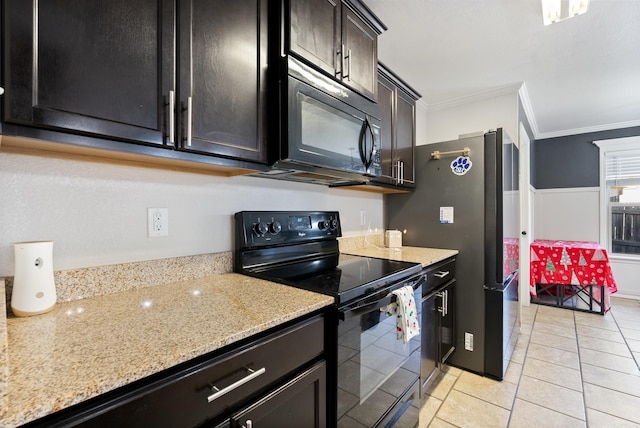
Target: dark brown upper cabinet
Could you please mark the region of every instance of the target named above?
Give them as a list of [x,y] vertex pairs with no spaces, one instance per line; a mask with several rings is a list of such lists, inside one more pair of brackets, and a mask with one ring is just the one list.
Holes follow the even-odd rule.
[[179,144],[181,149],[263,162],[267,160],[266,145],[267,53],[268,28],[267,0],[238,1],[212,0],[180,1],[179,44],[179,105],[175,106],[180,111]]
[[387,29],[365,5],[356,0],[291,0],[286,2],[288,10],[289,51],[346,85],[373,100],[377,100],[377,36]]
[[[125,149],[180,159],[180,151],[188,151],[262,163],[266,162],[265,104],[266,100],[267,0],[241,1],[109,0],[51,0],[44,2],[5,0],[3,22],[5,48],[3,62],[5,88],[3,120],[6,130],[25,126],[33,129],[56,131],[64,142],[114,150],[124,147],[122,143],[138,143],[138,149]],[[90,137],[72,139],[70,135]],[[182,156],[186,159],[196,159],[191,155]]]
[[416,119],[415,110],[417,101],[421,96],[406,83],[382,64],[379,64],[378,73],[378,104],[382,112],[381,137],[381,152],[382,176],[374,179],[374,183],[388,184],[393,186],[410,188],[415,186],[415,170],[414,163],[416,139],[415,127]]

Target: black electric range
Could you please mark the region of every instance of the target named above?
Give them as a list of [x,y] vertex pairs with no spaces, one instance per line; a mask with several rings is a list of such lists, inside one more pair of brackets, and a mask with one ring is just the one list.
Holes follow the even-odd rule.
[[[330,427],[366,426],[371,427],[417,426],[419,410],[419,382],[421,338],[415,337],[405,344],[397,338],[397,317],[385,314],[385,307],[396,300],[391,291],[408,286],[413,288],[416,302],[420,301],[424,279],[421,264],[344,254],[340,253],[337,238],[341,236],[341,226],[338,212],[270,212],[244,211],[235,214],[236,231],[235,236],[234,271],[241,273],[333,296],[335,300],[325,331],[326,356],[327,370],[327,420]],[[417,305],[419,320],[421,305]]]
[[236,272],[245,274],[333,296],[339,306],[386,288],[421,271],[421,265],[416,263],[344,254],[340,254],[337,238],[342,236],[338,212],[266,212],[244,211],[236,214],[236,247],[234,261]]

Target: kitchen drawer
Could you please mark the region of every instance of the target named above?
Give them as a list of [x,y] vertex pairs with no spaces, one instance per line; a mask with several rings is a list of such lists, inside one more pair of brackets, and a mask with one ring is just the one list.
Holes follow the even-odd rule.
[[430,292],[451,280],[455,278],[456,266],[455,258],[449,258],[431,265],[425,268],[423,272],[426,276],[425,282],[423,286],[422,297],[427,296]]
[[[324,317],[314,317],[214,358],[180,371],[91,411],[80,417],[81,425],[89,427],[124,426],[186,427],[196,426],[229,413],[283,382],[324,352]],[[230,391],[212,399],[214,385],[220,392],[228,387]]]

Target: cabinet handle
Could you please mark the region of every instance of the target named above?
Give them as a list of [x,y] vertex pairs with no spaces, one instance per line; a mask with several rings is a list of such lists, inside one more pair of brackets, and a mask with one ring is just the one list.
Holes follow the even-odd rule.
[[340,54],[339,52],[340,58],[340,70],[341,78],[344,78],[345,76],[345,47],[343,43],[341,46]]
[[186,128],[187,126],[186,139],[186,145],[187,147],[191,147],[192,139],[192,98],[191,96],[187,98],[187,115],[186,122],[187,120]]
[[4,88],[2,87],[0,87],[0,94],[1,96],[4,92]]
[[444,293],[444,300],[443,307],[444,311],[443,316],[446,316],[448,313],[448,290],[445,290]]
[[400,169],[399,176],[400,184],[404,184],[404,165],[403,161],[398,161],[399,165],[399,171]]
[[[350,81],[351,63],[351,49],[345,50],[345,46],[343,43],[341,46],[340,58],[342,79],[346,79]],[[345,59],[347,64],[345,69]]]
[[442,278],[446,277],[451,272],[447,271],[437,271],[439,272],[435,272],[434,275],[435,277]]
[[246,425],[243,425],[243,428],[253,428],[253,424],[251,420],[247,420],[246,423]]
[[440,312],[442,317],[446,316],[445,315],[445,291],[440,292],[436,293],[436,296],[440,297],[442,299],[441,306],[436,310],[439,312]]
[[169,122],[169,143],[173,145],[175,141],[174,142],[175,128],[175,92],[171,89],[169,92],[169,98],[168,102],[169,104],[168,108]]
[[444,290],[441,292],[435,294],[442,299],[442,305],[439,309],[438,307],[438,312],[440,312],[442,317],[445,317],[448,313],[448,290]]
[[222,389],[217,388],[214,384],[211,389],[215,392],[211,395],[207,397],[208,403],[210,403],[220,397],[228,393],[259,376],[266,372],[266,367],[264,367],[256,371],[249,368],[246,368],[248,375],[228,386]]

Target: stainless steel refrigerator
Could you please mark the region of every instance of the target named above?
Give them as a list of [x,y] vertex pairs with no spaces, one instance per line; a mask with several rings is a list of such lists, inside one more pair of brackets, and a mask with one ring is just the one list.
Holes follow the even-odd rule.
[[500,380],[504,377],[517,337],[518,255],[519,221],[518,165],[518,149],[501,128],[493,131],[455,140],[416,147],[416,187],[413,193],[385,195],[385,222],[388,229],[404,230],[403,245],[425,247],[455,249],[459,251],[456,261],[455,350],[447,363]]

